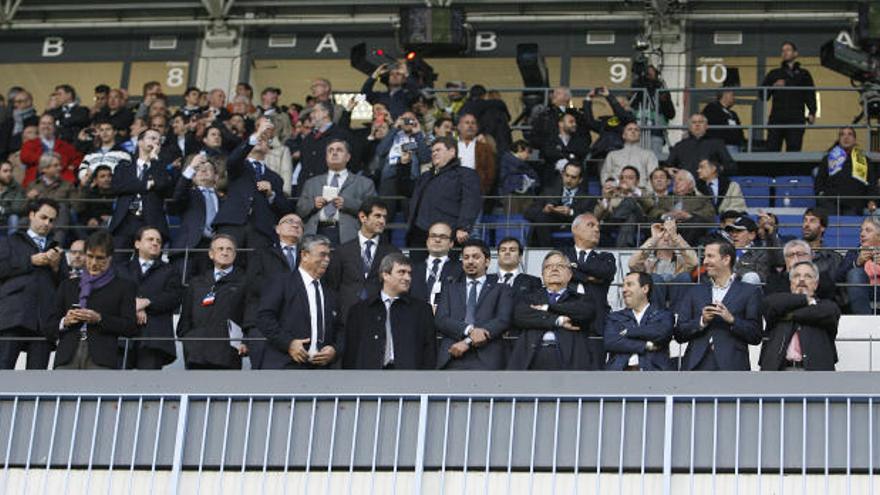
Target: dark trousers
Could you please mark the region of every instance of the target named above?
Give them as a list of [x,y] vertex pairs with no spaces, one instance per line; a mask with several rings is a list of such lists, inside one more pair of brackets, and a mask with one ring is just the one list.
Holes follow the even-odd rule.
[[720,369],[716,358],[715,353],[711,348],[707,350],[702,359],[694,369],[694,371],[719,371]]
[[804,133],[804,129],[796,129],[791,128],[787,129],[768,129],[767,151],[781,151],[783,140],[786,144],[786,151],[790,152],[797,151],[801,151]]
[[23,352],[27,353],[26,366],[27,370],[48,369],[49,358],[51,350],[49,342],[34,332],[26,329],[15,328],[0,332],[0,338],[7,339],[23,338],[32,340],[0,340],[0,369],[7,370],[14,369],[20,353]]
[[529,367],[530,370],[537,370],[556,371],[562,369],[562,356],[558,344],[545,344],[541,343],[536,346],[534,355],[531,363]]
[[426,248],[426,244],[428,237],[428,232],[414,225],[413,225],[407,233],[407,246],[411,249],[409,256],[413,264],[416,264],[426,259],[428,255]]
[[114,255],[114,260],[118,262],[124,262],[128,260],[133,256],[134,244],[137,232],[143,227],[147,225],[143,218],[129,213],[113,233]]

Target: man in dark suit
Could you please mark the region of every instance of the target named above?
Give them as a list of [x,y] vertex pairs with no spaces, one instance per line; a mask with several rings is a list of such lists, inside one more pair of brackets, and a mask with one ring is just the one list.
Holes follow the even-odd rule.
[[54,309],[48,319],[47,335],[53,340],[59,340],[54,364],[56,369],[117,369],[119,359],[119,337],[134,337],[138,332],[135,313],[136,287],[134,283],[117,276],[111,264],[114,241],[108,232],[102,230],[92,233],[86,243],[86,270],[81,278],[65,280],[61,285],[56,296]]
[[668,345],[672,338],[674,329],[674,319],[672,313],[658,306],[651,306],[650,301],[653,282],[650,274],[643,272],[631,272],[623,280],[623,297],[626,308],[612,313],[606,319],[604,331],[604,343],[609,356],[605,369],[615,371],[670,371],[676,369],[669,356]]
[[331,102],[325,101],[316,103],[309,113],[309,118],[312,124],[312,132],[304,137],[301,148],[301,168],[294,191],[293,196],[298,196],[301,189],[307,180],[313,177],[327,173],[326,152],[327,147],[332,141],[341,140],[350,143],[352,139],[350,133],[333,123],[333,106]]
[[330,262],[330,240],[317,234],[304,237],[300,244],[300,265],[297,272],[275,276],[264,288],[257,317],[258,328],[267,340],[262,369],[319,369],[328,367],[342,350],[342,322],[338,314],[335,294],[320,282]]
[[569,258],[559,251],[549,251],[542,262],[543,285],[521,296],[514,309],[514,325],[521,330],[512,352],[507,369],[531,370],[585,370],[596,369],[598,365],[590,362],[592,357],[588,348],[588,334],[584,331],[589,325],[595,314],[595,306],[590,298],[569,288],[572,277],[572,267]]
[[164,165],[158,159],[161,135],[156,131],[148,128],[137,136],[137,157],[131,161],[119,163],[114,171],[111,185],[112,193],[118,196],[108,230],[113,236],[118,260],[123,261],[130,253],[120,253],[119,250],[128,250],[132,246],[137,232],[146,225],[151,225],[159,229],[164,238],[168,238],[169,232],[164,209],[164,200],[171,192],[173,185]]
[[403,254],[395,252],[382,257],[379,270],[382,278],[382,290],[365,300],[357,302],[349,311],[346,327],[346,340],[343,367],[349,369],[432,369],[436,367],[437,343],[433,312],[430,305],[407,294],[411,280],[411,262]]
[[553,231],[562,231],[566,229],[569,222],[578,215],[594,209],[596,200],[583,197],[579,199],[575,196],[583,196],[587,194],[586,188],[581,187],[583,179],[583,169],[581,165],[572,162],[567,164],[560,173],[562,180],[561,186],[555,186],[551,189],[545,189],[546,193],[555,198],[541,198],[535,199],[526,211],[524,215],[526,219],[535,224],[544,224],[557,223],[562,225],[532,225],[531,230],[531,245],[539,247],[548,247],[553,244],[552,235]]
[[340,246],[333,252],[325,279],[327,287],[338,295],[340,317],[344,322],[349,309],[357,302],[373,296],[380,290],[382,282],[379,270],[380,262],[387,254],[399,251],[396,247],[381,240],[386,225],[387,205],[377,198],[370,198],[361,203],[358,213],[358,219],[361,226],[355,239]]
[[489,278],[502,283],[513,289],[515,299],[525,294],[542,287],[542,280],[535,276],[525,273],[522,266],[523,247],[519,240],[513,237],[507,237],[500,240],[497,247],[498,255],[497,263],[498,269],[497,274],[488,275]]
[[510,288],[503,284],[487,280],[486,273],[491,259],[488,247],[481,240],[467,240],[462,249],[462,263],[465,279],[445,286],[440,294],[435,317],[435,325],[443,337],[438,350],[437,366],[441,369],[499,370],[504,368],[504,350],[500,336],[510,328],[514,303]]
[[289,213],[281,218],[276,227],[276,231],[279,241],[271,246],[257,249],[249,253],[247,267],[247,302],[245,312],[245,330],[249,340],[248,347],[252,368],[261,370],[265,346],[265,342],[260,340],[264,336],[260,333],[257,323],[257,314],[260,302],[260,296],[264,287],[271,278],[283,274],[295,273],[298,267],[300,256],[298,244],[303,234],[303,223],[300,217],[294,213]]
[[257,130],[231,153],[227,161],[228,182],[225,201],[221,204],[213,223],[217,232],[230,235],[236,239],[238,247],[258,248],[271,245],[276,239],[274,229],[278,218],[294,210],[293,204],[283,194],[283,180],[279,175],[267,167],[263,160],[268,150],[268,141],[271,137],[272,125],[268,118],[260,118],[257,123]]
[[581,164],[588,154],[590,143],[585,135],[577,131],[576,109],[568,109],[558,117],[558,133],[544,143],[540,153],[544,158],[545,164],[541,174],[542,183],[547,184],[555,189],[559,184],[558,174],[563,173],[563,169],[570,163]]
[[451,251],[454,241],[452,228],[444,222],[436,222],[430,226],[426,243],[428,255],[426,259],[415,264],[413,270],[413,278],[409,294],[418,299],[436,305],[438,301],[436,297],[444,285],[460,280],[463,276],[460,260],[453,258]]
[[77,135],[81,129],[88,126],[90,122],[90,114],[89,109],[79,104],[76,92],[74,88],[66,83],[55,87],[54,95],[55,101],[58,106],[48,112],[55,118],[55,123],[60,138],[70,143],[75,142]]
[[[435,222],[445,222],[454,229],[454,240],[460,244],[468,239],[481,208],[480,179],[474,170],[461,166],[457,156],[457,143],[453,138],[442,137],[436,139],[432,145],[432,168],[419,176],[415,183],[411,197],[408,224],[407,242],[409,247],[420,247],[426,243],[428,230]],[[410,257],[415,261],[422,261],[425,254],[416,252]]]
[[810,370],[833,371],[838,358],[835,342],[840,316],[840,308],[831,300],[817,299],[816,294],[819,283],[819,268],[809,260],[795,264],[790,270],[790,293],[778,293],[765,296],[763,313],[767,323],[759,362],[762,370],[777,371],[791,371]]
[[137,286],[136,313],[139,337],[153,337],[167,340],[149,340],[129,341],[125,354],[127,358],[122,367],[126,369],[146,369],[157,370],[177,359],[174,336],[173,316],[180,304],[183,291],[179,273],[175,267],[162,261],[161,254],[163,239],[158,229],[148,226],[139,230],[134,244],[135,254],[125,263],[119,264],[116,268],[119,276],[132,282]]
[[736,251],[732,244],[725,241],[711,241],[705,246],[703,263],[708,277],[708,282],[692,287],[678,307],[678,323],[675,330],[675,339],[682,343],[688,342],[688,346],[681,362],[681,371],[699,370],[750,371],[748,345],[758,345],[761,341],[761,291],[759,287],[737,280],[733,273],[733,268],[736,261]]
[[51,344],[43,338],[49,334],[46,324],[56,287],[64,277],[63,252],[48,239],[56,220],[60,207],[54,200],[42,198],[28,204],[29,227],[26,232],[18,231],[8,237],[0,238],[0,324],[0,336],[7,338],[23,337],[30,340],[0,340],[0,369],[14,369],[20,352],[27,352],[27,369],[47,369]]
[[233,237],[223,234],[216,234],[212,240],[208,254],[213,263],[212,268],[192,279],[185,292],[177,328],[178,337],[195,339],[183,342],[185,365],[187,369],[241,369],[241,357],[249,352],[247,345],[241,342],[226,340],[232,336],[235,326],[242,327],[244,322],[245,288],[245,273],[234,265],[238,250]]
[[204,154],[193,154],[177,181],[171,201],[168,205],[168,213],[181,217],[181,223],[171,243],[175,264],[181,272],[185,272],[186,278],[202,273],[212,264],[206,254],[197,250],[207,250],[214,232],[212,223],[224,201],[217,193],[216,187],[218,177],[216,164]]
[[602,340],[605,318],[610,310],[607,298],[610,285],[616,275],[617,269],[615,258],[611,253],[595,251],[600,239],[599,221],[593,213],[585,213],[576,217],[571,228],[574,240],[574,248],[567,248],[562,251],[573,263],[573,271],[572,278],[577,292],[588,296],[594,304],[595,317],[588,329],[584,329],[588,334],[588,344],[592,362],[600,370],[605,360],[605,352]]

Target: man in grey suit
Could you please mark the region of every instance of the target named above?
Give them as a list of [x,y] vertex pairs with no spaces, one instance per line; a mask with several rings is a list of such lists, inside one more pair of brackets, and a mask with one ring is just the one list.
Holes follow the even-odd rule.
[[375,187],[372,181],[362,176],[352,174],[347,168],[351,155],[350,145],[345,140],[337,139],[329,143],[326,150],[326,161],[329,173],[310,178],[304,184],[301,195],[297,203],[297,212],[306,223],[305,234],[317,234],[327,236],[335,246],[357,239],[358,224],[357,213],[364,199],[376,195]]
[[471,239],[463,243],[462,262],[465,279],[451,283],[437,297],[439,301],[435,316],[435,324],[442,337],[438,353],[437,365],[441,369],[495,370],[504,369],[505,354],[501,336],[511,325],[514,302],[511,288],[495,279],[487,279],[486,273],[491,259],[488,247],[480,240]]

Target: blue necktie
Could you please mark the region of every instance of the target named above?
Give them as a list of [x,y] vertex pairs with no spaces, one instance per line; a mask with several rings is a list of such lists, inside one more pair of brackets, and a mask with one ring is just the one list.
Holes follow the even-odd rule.
[[560,293],[554,292],[549,292],[548,295],[549,304],[556,304],[556,303],[561,295]]
[[478,281],[471,281],[466,303],[466,308],[465,323],[469,325],[475,324],[475,318],[477,303],[477,291]]
[[211,226],[217,212],[214,200],[214,191],[208,188],[201,188],[205,203],[206,209],[205,225],[203,231],[203,235],[206,237],[211,237],[213,233],[213,230]]
[[41,252],[45,250],[46,244],[46,238],[44,237],[33,237],[32,239],[39,248]]
[[265,173],[264,166],[262,162],[258,161],[253,161],[252,164],[254,168],[255,176],[255,181],[259,181],[263,180],[263,177]]
[[374,243],[372,240],[366,240],[364,250],[362,256],[363,261],[363,265],[364,277],[367,278],[372,264],[372,254],[371,250]]
[[288,264],[290,271],[294,270],[296,267],[296,261],[294,247],[292,246],[287,246],[283,248],[284,254]]

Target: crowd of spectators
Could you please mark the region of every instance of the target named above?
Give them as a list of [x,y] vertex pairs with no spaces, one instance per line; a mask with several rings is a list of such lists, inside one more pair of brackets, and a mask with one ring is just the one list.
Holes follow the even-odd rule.
[[[159,369],[176,359],[175,338],[182,339],[187,368],[239,368],[246,355],[254,368],[313,368],[339,365],[356,368],[597,369],[750,369],[744,346],[765,343],[760,365],[766,369],[833,369],[835,323],[842,310],[870,315],[880,274],[880,227],[873,199],[836,199],[836,195],[876,197],[879,173],[858,146],[855,129],[846,126],[817,169],[816,195],[829,197],[803,216],[802,240],[782,238],[772,212],[749,216],[740,185],[731,179],[743,139],[729,89],[688,120],[688,134],[662,155],[666,134],[639,128],[647,111],[653,124],[675,117],[657,68],[649,67],[653,103],[602,87],[591,90],[578,110],[567,87],[553,90],[548,106],[535,108],[523,140],[513,140],[506,105],[493,91],[452,81],[442,98],[423,89],[404,63],[379,66],[360,89],[373,114],[363,127],[351,123],[358,98],[337,102],[329,79],[315,78],[305,105],[281,105],[281,89],[265,87],[255,103],[253,88],[241,82],[230,100],[222,89],[187,88],[176,105],[157,82],[144,84],[142,100],[130,104],[126,90],[97,86],[92,107],[83,105],[74,87],[59,84],[40,114],[27,88],[12,88],[0,125],[0,368],[12,368],[21,350],[28,353],[27,368],[46,368],[51,350],[56,349],[55,367]],[[516,202],[531,227],[528,239],[506,238],[498,243],[498,274],[487,273],[492,258],[479,229],[480,217],[499,209],[498,194]],[[859,246],[844,257],[821,244],[830,210],[865,216]],[[598,247],[638,248],[623,283],[624,310],[611,313],[606,296],[617,271],[615,258]],[[808,85],[793,44],[785,43],[782,68],[768,75],[769,86]],[[550,248],[539,276],[521,272],[524,245]],[[810,108],[809,91],[777,92],[773,106]],[[667,359],[670,340],[690,343],[679,364]],[[389,223],[405,223],[405,241],[391,242]],[[612,113],[596,117],[592,104],[604,99]],[[798,135],[784,132],[774,138],[797,144]],[[599,195],[588,195],[588,180],[600,183]],[[789,123],[782,108],[771,120]]]

